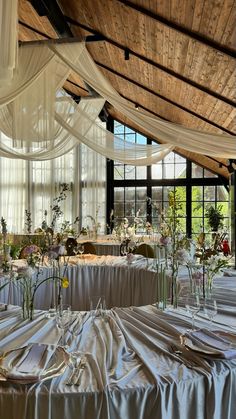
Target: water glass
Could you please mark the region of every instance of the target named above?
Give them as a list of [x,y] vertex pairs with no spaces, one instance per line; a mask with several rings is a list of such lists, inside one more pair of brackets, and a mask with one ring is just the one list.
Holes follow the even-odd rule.
[[80,253],[81,256],[84,252],[84,245],[83,244],[79,244],[77,250],[78,248],[78,252]]
[[194,330],[195,322],[195,318],[196,314],[200,311],[200,299],[198,294],[189,294],[186,299],[185,306],[187,310],[191,315],[192,319],[192,330]]
[[206,314],[210,321],[210,327],[212,324],[213,319],[217,314],[217,303],[215,299],[213,298],[205,298],[204,303],[204,313]]
[[69,305],[64,305],[66,304],[62,305],[59,305],[57,309],[56,316],[56,323],[61,332],[61,342],[60,346],[64,346],[65,348],[66,344],[65,335],[71,323],[72,317],[71,306]]
[[106,316],[106,305],[105,296],[103,295],[100,295],[96,296],[91,296],[90,299],[90,309],[92,316],[93,320],[97,317],[101,316],[101,317],[105,318]]

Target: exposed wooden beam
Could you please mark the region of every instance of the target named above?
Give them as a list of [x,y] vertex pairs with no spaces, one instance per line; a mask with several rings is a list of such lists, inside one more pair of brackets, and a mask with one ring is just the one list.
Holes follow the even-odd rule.
[[[197,89],[211,96],[228,104],[233,107],[236,107],[236,102],[212,90],[207,87],[200,84],[176,72],[171,69],[160,64],[130,49],[129,50],[129,54],[134,56],[139,59],[147,63],[176,78],[187,84],[188,84]],[[114,46],[124,51],[124,53],[127,49],[127,47],[110,38],[109,38],[100,32],[93,29],[86,25],[81,23],[78,21],[71,18],[72,17],[65,16],[65,19],[71,24],[91,33],[104,36],[104,40]]]
[[46,16],[51,24],[58,35],[60,37],[70,36],[73,37],[73,34],[68,24],[64,18],[64,16],[56,0],[28,0],[32,5],[39,16]]
[[18,23],[28,29],[35,33],[37,33],[37,34],[42,36],[49,40],[49,39],[53,39],[45,33],[35,28],[20,20],[18,20]]
[[151,94],[169,103],[174,106],[175,106],[188,113],[221,130],[231,135],[235,135],[235,133],[221,126],[210,120],[195,112],[190,110],[190,109],[183,106],[164,96],[141,84],[141,83],[137,82],[133,79],[126,76],[107,66],[100,62],[95,60],[95,62],[98,66],[127,81],[142,89]]
[[199,33],[194,32],[182,26],[175,22],[169,20],[164,17],[145,8],[139,5],[135,4],[128,0],[116,0],[125,6],[125,7],[130,8],[144,15],[149,17],[154,20],[172,29],[201,43],[222,53],[231,57],[236,58],[236,51],[226,46],[224,46],[217,42],[204,36]]

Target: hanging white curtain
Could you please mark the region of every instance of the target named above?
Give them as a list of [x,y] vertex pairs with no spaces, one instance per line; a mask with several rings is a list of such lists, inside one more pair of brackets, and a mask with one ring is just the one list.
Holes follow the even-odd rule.
[[5,83],[3,84],[10,83],[13,77],[13,73],[15,69],[17,61],[18,41],[18,35],[17,31],[18,27],[18,0],[0,0],[0,84]]
[[32,232],[36,228],[40,227],[44,218],[44,211],[48,210],[47,221],[50,225],[52,218],[52,213],[50,207],[52,203],[52,199],[58,195],[60,191],[60,184],[67,183],[71,189],[67,194],[67,199],[61,203],[61,208],[63,212],[63,218],[58,221],[57,228],[59,229],[62,222],[66,220],[73,222],[80,213],[78,192],[79,174],[78,148],[76,146],[72,151],[59,158],[43,162],[37,161],[33,162],[21,160],[14,160],[7,158],[0,157],[0,217],[4,217],[7,222],[8,233],[21,233],[26,232],[25,225],[25,209],[30,210],[32,217]]
[[27,188],[25,187],[26,183],[27,172],[26,168],[28,162],[21,160],[16,160],[0,158],[0,185],[1,183],[0,192],[0,217],[6,218],[8,229],[8,231],[15,233],[18,232],[22,232],[24,229],[24,212],[26,208],[26,202]]
[[151,135],[171,144],[196,153],[217,157],[226,158],[236,158],[236,137],[223,134],[212,134],[195,130],[180,126],[176,124],[164,121],[157,117],[154,117],[146,112],[141,110],[137,110],[125,99],[120,96],[105,78],[86,49],[85,47],[81,53],[79,62],[75,65],[71,59],[69,50],[67,51],[66,45],[55,45],[50,45],[50,49],[60,56],[61,59],[76,72],[96,91],[117,109],[142,128],[151,134]]
[[[163,121],[142,111],[138,111],[124,99],[120,97],[98,69],[82,42],[68,44],[53,44],[21,47],[19,58],[19,72],[11,86],[0,88],[0,129],[2,133],[0,140],[0,155],[8,157],[43,160],[57,157],[70,150],[80,141],[94,150],[109,158],[129,164],[140,165],[149,165],[162,159],[175,145],[199,153],[217,157],[236,158],[236,144],[234,136],[209,134],[189,129]],[[94,118],[99,112],[99,106],[103,104],[105,99],[137,124],[155,137],[167,142],[167,144],[151,146],[134,145],[121,140],[97,125]],[[75,71],[104,98],[94,100],[88,110],[83,102],[78,106],[61,92],[60,88],[71,69]]]
[[81,164],[80,168],[81,172],[81,219],[82,217],[81,225],[90,229],[93,227],[93,222],[89,216],[93,217],[96,222],[100,224],[98,231],[101,235],[105,233],[106,196],[106,159],[101,155],[84,145],[81,145]]

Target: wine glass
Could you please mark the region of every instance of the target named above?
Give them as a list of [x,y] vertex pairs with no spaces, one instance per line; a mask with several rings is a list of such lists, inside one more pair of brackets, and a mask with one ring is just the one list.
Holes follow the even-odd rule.
[[212,324],[213,319],[217,314],[217,303],[215,299],[213,298],[205,298],[204,303],[204,313],[206,314],[210,321],[210,327]]
[[101,317],[104,319],[106,319],[106,305],[105,296],[103,295],[99,295],[97,296],[91,296],[90,299],[90,309],[93,321],[96,317],[102,316]]
[[69,305],[63,304],[65,305],[61,305],[57,308],[56,317],[56,323],[61,332],[61,341],[60,346],[66,347],[67,346],[65,336],[66,331],[69,327],[71,322],[72,316],[71,308],[70,305]]
[[185,306],[187,310],[191,315],[192,319],[192,331],[194,330],[195,322],[195,318],[196,314],[200,311],[200,299],[198,294],[189,294],[186,299]]
[[81,256],[84,252],[84,245],[83,244],[79,244],[78,247],[78,251],[80,254]]

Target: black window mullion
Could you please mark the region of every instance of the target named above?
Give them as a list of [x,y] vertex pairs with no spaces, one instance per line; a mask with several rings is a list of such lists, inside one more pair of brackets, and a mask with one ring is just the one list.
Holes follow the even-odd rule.
[[187,237],[191,238],[192,234],[192,165],[190,161],[188,160],[187,159],[186,176],[186,182],[187,180],[186,189],[186,231]]

